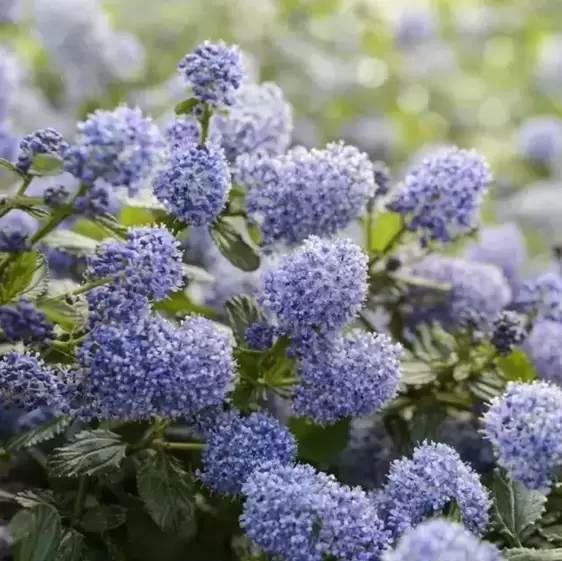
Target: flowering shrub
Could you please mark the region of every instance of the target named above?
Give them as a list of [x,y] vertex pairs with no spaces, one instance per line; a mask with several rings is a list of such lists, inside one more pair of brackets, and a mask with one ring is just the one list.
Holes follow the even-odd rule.
[[[4,440],[5,460],[28,454],[42,472],[36,486],[1,495],[19,507],[10,526],[17,561],[202,559],[260,561],[554,561],[561,558],[559,473],[562,466],[562,395],[559,353],[562,276],[552,271],[522,281],[523,241],[513,226],[483,234],[461,255],[442,255],[477,229],[493,171],[481,153],[452,146],[439,149],[395,179],[385,164],[341,140],[317,149],[291,145],[293,111],[279,85],[250,83],[239,47],[207,40],[180,61],[177,69],[189,96],[175,106],[175,120],[161,126],[135,106],[96,109],[79,122],[73,138],[50,128],[28,132],[15,155],[0,161],[13,187],[0,199],[0,398],[5,409],[23,414],[15,436]],[[521,128],[521,150],[533,161],[555,158],[551,127],[536,123]],[[396,40],[406,52],[433,34],[432,20],[421,16],[399,22]]]

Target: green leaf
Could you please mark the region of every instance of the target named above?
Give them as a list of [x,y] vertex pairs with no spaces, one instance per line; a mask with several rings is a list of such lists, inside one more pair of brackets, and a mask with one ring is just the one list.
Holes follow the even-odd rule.
[[86,532],[99,533],[103,533],[118,527],[125,523],[126,519],[126,510],[123,506],[115,505],[100,505],[87,510],[79,522]]
[[174,110],[176,115],[190,114],[193,110],[200,102],[194,98],[190,98],[180,102],[176,105]]
[[82,219],[78,219],[74,224],[73,231],[80,234],[99,242],[112,237],[110,232],[105,227],[90,220]]
[[525,531],[540,519],[545,509],[546,496],[540,492],[528,489],[518,482],[510,480],[502,470],[496,469],[494,473],[494,479],[492,488],[494,505],[494,518],[499,530],[515,545],[521,545]]
[[400,382],[405,385],[412,386],[421,386],[433,383],[437,378],[437,373],[430,365],[420,361],[411,360],[411,361],[401,362],[401,373]]
[[12,163],[5,159],[1,158],[0,159],[0,168],[3,168],[19,176],[21,176],[20,172]]
[[183,263],[182,267],[184,274],[188,279],[189,282],[210,283],[214,282],[215,279],[213,275],[203,268],[192,265],[187,264]]
[[28,509],[21,510],[15,515],[10,524],[10,532],[15,544],[15,557],[17,561],[51,561],[55,558],[61,539],[61,522],[59,514],[54,507],[46,504],[41,504]]
[[124,207],[119,214],[119,222],[123,225],[128,227],[133,226],[141,226],[154,224],[155,218],[153,214],[149,209],[136,207]]
[[47,489],[29,489],[14,495],[13,500],[25,508],[30,508],[42,504],[49,504],[52,506],[56,506],[56,501],[52,492]]
[[265,316],[253,298],[241,295],[232,297],[226,301],[225,307],[228,323],[234,333],[236,340],[241,344],[245,339],[245,330],[251,325],[256,322],[265,321]]
[[507,549],[502,551],[502,554],[506,561],[562,561],[562,549],[536,549],[517,548],[513,549]]
[[6,303],[14,300],[16,296],[22,293],[30,284],[38,269],[42,269],[44,262],[38,251],[20,253],[7,268],[2,276],[0,283],[0,304]]
[[84,536],[75,530],[65,530],[59,546],[56,557],[56,561],[80,561],[82,558],[82,552],[84,540]]
[[72,423],[72,418],[68,416],[57,416],[40,425],[12,438],[5,447],[10,451],[15,451],[24,448],[31,447],[53,438],[64,431]]
[[389,212],[382,212],[375,217],[375,221],[372,227],[371,232],[372,247],[369,248],[369,253],[378,252],[384,253],[388,246],[401,230],[403,225],[402,218],[400,214],[388,211]]
[[345,447],[348,439],[350,422],[348,418],[342,419],[332,425],[326,426],[318,425],[304,418],[291,418],[289,422],[289,427],[292,433],[298,441],[298,453],[300,458],[309,461],[317,462],[331,458]]
[[72,306],[72,305],[63,300],[47,299],[36,301],[36,306],[42,311],[43,311],[49,320],[65,329],[67,331],[71,331],[79,325],[83,324],[86,319],[84,310],[76,306]]
[[192,301],[184,290],[181,290],[173,293],[162,301],[157,303],[154,307],[156,310],[163,311],[175,314],[187,315],[188,314],[199,314],[209,318],[213,318],[217,316],[217,312],[211,308],[197,304]]
[[47,294],[50,277],[47,258],[41,253],[36,253],[36,257],[35,268],[29,282],[19,295],[20,297],[24,297],[30,300],[35,300],[41,298]]
[[453,522],[462,523],[462,511],[459,505],[457,500],[453,499],[447,504],[443,510],[442,516],[448,520]]
[[260,258],[256,249],[251,245],[245,241],[242,235],[232,223],[228,222],[224,219],[218,219],[213,224],[211,228],[211,235],[215,244],[221,253],[236,267],[244,271],[253,271],[258,269],[260,265]]
[[99,429],[90,431],[83,431],[79,433],[65,446],[55,449],[50,459],[49,464],[52,475],[58,477],[76,477],[101,473],[109,469],[118,467],[126,455],[127,445],[118,435],[109,431]]
[[64,170],[64,160],[55,154],[49,153],[35,155],[28,173],[31,175],[40,176],[52,176],[61,174]]
[[137,483],[138,491],[146,506],[147,511],[156,524],[165,531],[189,539],[194,536],[196,528],[195,505],[194,492],[189,475],[174,458],[163,454],[157,454],[142,466],[137,477]]
[[500,375],[507,381],[533,382],[537,377],[536,370],[526,354],[522,350],[515,348],[509,355],[496,358],[496,363],[499,368]]
[[42,243],[49,247],[54,248],[71,255],[80,257],[89,255],[95,252],[99,242],[89,237],[73,231],[60,229],[52,232],[42,239]]

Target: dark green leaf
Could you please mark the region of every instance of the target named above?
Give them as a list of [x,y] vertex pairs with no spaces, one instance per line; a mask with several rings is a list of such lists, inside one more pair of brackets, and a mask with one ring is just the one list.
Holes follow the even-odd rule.
[[87,510],[80,521],[80,523],[86,532],[99,533],[103,533],[118,527],[125,523],[126,519],[126,509],[119,505],[100,505]]
[[401,231],[403,222],[400,214],[392,212],[382,212],[376,216],[374,224],[372,227],[370,239],[372,240],[372,247],[368,248],[370,253],[377,252],[384,252],[389,244],[398,234]]
[[258,269],[260,265],[260,258],[257,251],[254,247],[244,240],[243,236],[231,222],[228,222],[224,219],[219,219],[213,223],[211,230],[211,235],[215,244],[221,253],[236,267],[244,271],[253,271]]
[[183,271],[189,282],[211,283],[215,280],[213,275],[203,268],[192,265],[182,264]]
[[23,448],[34,446],[40,443],[51,439],[65,430],[72,423],[72,418],[68,416],[57,416],[38,426],[32,429],[14,437],[10,440],[6,446],[8,450],[13,451]]
[[84,538],[84,536],[75,530],[65,530],[56,555],[56,561],[80,561],[82,557],[82,553]]
[[402,384],[413,386],[423,386],[434,382],[437,378],[437,372],[429,365],[420,361],[406,361],[401,364],[401,376],[400,380]]
[[95,252],[98,245],[98,241],[79,233],[69,230],[58,229],[52,232],[43,238],[42,241],[45,245],[59,250],[71,255],[80,257],[89,255]]
[[492,372],[484,372],[475,380],[469,382],[468,386],[471,393],[477,397],[480,401],[488,402],[495,397],[503,393],[505,386],[505,382]]
[[177,218],[173,215],[164,210],[159,210],[157,209],[152,211],[154,219],[157,223],[166,227],[176,235],[182,232],[188,228],[188,224],[186,224]]
[[19,296],[31,300],[35,300],[41,298],[47,294],[50,277],[47,258],[42,253],[37,253],[35,267],[31,279]]
[[67,331],[71,331],[85,322],[86,318],[83,310],[76,306],[73,306],[63,300],[57,299],[43,299],[36,302],[37,307],[44,312],[48,319],[52,322],[60,326]]
[[494,480],[492,489],[494,505],[494,517],[499,530],[514,544],[520,545],[526,529],[533,525],[542,515],[545,509],[546,496],[538,491],[530,490],[517,482],[510,480],[502,470],[496,469],[494,473]]
[[341,419],[333,425],[325,426],[318,425],[311,422],[304,418],[292,418],[289,422],[289,427],[292,433],[298,441],[298,452],[301,459],[309,461],[317,462],[331,458],[345,447],[349,434],[349,426],[350,422],[348,418]]
[[101,473],[109,469],[118,467],[126,455],[127,445],[118,435],[109,431],[99,429],[90,431],[83,431],[77,434],[66,446],[55,449],[48,464],[54,477],[76,477]]
[[6,159],[0,158],[0,168],[3,168],[11,172],[20,176],[21,174],[17,168],[10,162]]
[[49,153],[37,154],[33,159],[29,174],[37,176],[49,176],[58,175],[64,171],[64,160],[55,154]]
[[37,505],[44,504],[49,504],[56,507],[56,502],[53,494],[51,491],[44,489],[30,489],[14,495],[14,501],[16,502],[25,508],[30,508]]
[[207,317],[212,318],[217,316],[217,312],[211,308],[194,303],[189,297],[187,293],[184,290],[173,293],[164,300],[154,305],[155,309],[161,311],[177,314],[185,315],[190,314],[199,314]]
[[533,549],[518,548],[512,549],[503,550],[502,553],[506,561],[562,561],[562,549]]
[[463,522],[462,521],[462,512],[457,500],[452,499],[446,506],[443,510],[442,516],[448,520],[459,523]]
[[549,541],[554,543],[561,544],[562,542],[562,524],[557,524],[553,526],[546,527],[540,528],[540,534]]
[[61,522],[59,514],[54,507],[46,504],[41,504],[28,509],[22,510],[15,515],[10,524],[10,532],[15,544],[15,557],[17,561],[52,561],[55,557],[61,538]]
[[237,341],[240,343],[245,340],[245,332],[247,328],[254,323],[258,322],[265,321],[265,316],[253,298],[241,295],[232,297],[226,302],[225,307],[229,325],[233,331]]
[[536,370],[526,354],[516,347],[509,355],[499,357],[495,360],[501,376],[507,381],[512,381],[529,382],[534,381],[537,377]]
[[180,102],[176,105],[174,110],[176,115],[188,114],[192,113],[194,108],[199,104],[198,100],[194,98],[190,98]]
[[43,260],[38,252],[35,251],[31,252],[26,252],[19,254],[16,258],[7,268],[3,274],[0,283],[0,304],[6,303],[14,300],[17,295],[21,294],[32,281],[36,273],[37,269],[43,266]]
[[173,457],[162,454],[157,454],[143,465],[139,471],[137,478],[138,491],[146,506],[148,512],[156,524],[165,531],[189,539],[195,534],[196,526],[194,492],[189,475]]

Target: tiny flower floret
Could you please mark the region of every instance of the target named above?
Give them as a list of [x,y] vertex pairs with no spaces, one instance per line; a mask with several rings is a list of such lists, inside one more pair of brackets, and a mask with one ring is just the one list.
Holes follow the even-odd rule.
[[16,168],[23,173],[27,173],[31,166],[33,159],[40,154],[52,154],[61,158],[64,158],[69,147],[68,143],[64,139],[55,129],[49,128],[38,130],[31,134],[25,135],[20,144],[20,152],[16,164]]
[[33,342],[48,344],[52,339],[54,335],[53,331],[54,326],[47,318],[45,314],[41,311],[31,302],[25,299],[21,299],[15,304],[5,305],[0,307],[0,326],[4,336],[7,340],[12,342],[21,341],[28,343]]
[[552,483],[555,471],[562,467],[562,390],[555,385],[545,382],[535,382],[531,384],[523,384],[510,382],[504,394],[495,398],[483,417],[484,435],[492,443],[500,466],[506,469],[510,477],[531,489],[544,489]]
[[237,411],[231,410],[219,416],[206,433],[206,442],[203,452],[203,470],[199,475],[200,479],[216,492],[231,495],[239,495],[243,484],[255,469],[268,462],[275,462],[281,465],[290,465],[295,461],[297,449],[296,442],[290,431],[267,413],[263,412],[255,412],[244,418]]
[[466,233],[476,227],[481,203],[491,181],[491,177],[487,163],[475,150],[462,150],[455,147],[449,147],[441,150],[414,169],[407,175],[403,184],[399,186],[388,204],[388,208],[403,215],[408,229],[420,232],[423,246],[430,240],[449,242],[456,236]]

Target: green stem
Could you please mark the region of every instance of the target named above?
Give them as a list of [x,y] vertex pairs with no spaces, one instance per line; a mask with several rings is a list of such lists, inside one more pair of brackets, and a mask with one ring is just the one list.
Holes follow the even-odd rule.
[[201,145],[204,145],[208,138],[211,113],[209,106],[205,103],[203,111],[203,114],[200,121],[201,123]]
[[17,192],[17,195],[23,195],[31,183],[33,179],[33,176],[29,175],[27,175],[21,185]]
[[81,476],[79,480],[78,492],[76,498],[73,509],[71,521],[71,526],[75,527],[79,519],[84,503],[86,495],[86,490],[87,480],[85,476]]
[[168,450],[198,451],[202,449],[205,445],[205,443],[199,442],[169,442],[161,439],[157,439],[152,441],[152,445],[158,448],[162,448]]
[[68,296],[77,296],[93,289],[94,288],[108,284],[113,280],[109,277],[104,277],[104,278],[94,281],[89,282],[70,292],[61,294],[48,299],[49,300],[60,300],[65,298]]
[[401,240],[408,230],[407,229],[405,223],[397,233],[393,236],[384,249],[382,253],[384,257],[389,254]]
[[373,233],[373,214],[375,199],[376,198],[372,197],[367,204],[366,210],[367,212],[365,224],[365,243],[367,252],[369,255],[374,244]]

